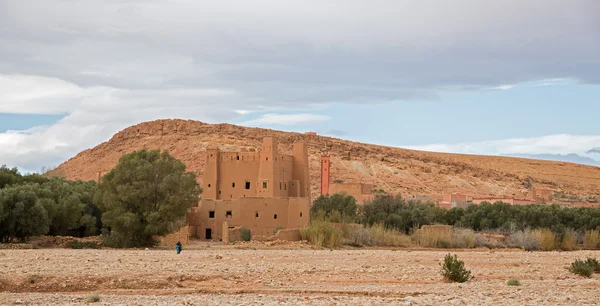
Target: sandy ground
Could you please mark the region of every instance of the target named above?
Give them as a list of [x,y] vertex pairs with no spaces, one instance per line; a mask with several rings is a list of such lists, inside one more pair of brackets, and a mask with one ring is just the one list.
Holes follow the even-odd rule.
[[[465,284],[445,283],[439,273],[441,261],[448,250],[313,250],[306,248],[289,250],[283,249],[248,249],[199,247],[185,250],[178,256],[174,250],[79,250],[57,249],[23,250],[0,250],[0,304],[86,304],[87,295],[98,294],[102,298],[97,304],[152,305],[434,305],[596,305],[600,299],[600,274],[587,279],[570,274],[566,269],[572,260],[589,256],[600,257],[600,252],[585,251],[571,252],[471,251],[454,251],[474,273],[475,279]],[[522,282],[522,287],[509,287],[505,282],[514,277]]]

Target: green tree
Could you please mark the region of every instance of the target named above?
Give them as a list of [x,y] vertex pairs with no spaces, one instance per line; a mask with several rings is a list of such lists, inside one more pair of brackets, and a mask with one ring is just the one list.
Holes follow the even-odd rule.
[[17,168],[9,168],[5,165],[0,166],[0,189],[4,188],[7,186],[20,183],[22,179],[22,177],[19,172]]
[[104,176],[95,196],[94,201],[102,212],[102,222],[107,235],[103,235],[106,244],[118,247],[127,247],[150,246],[154,244],[153,235],[164,235],[178,230],[185,222],[184,218],[188,209],[198,202],[201,193],[201,189],[196,180],[196,174],[185,171],[185,165],[166,152],[141,150],[126,155],[122,157],[115,168]]
[[352,222],[356,219],[358,207],[356,201],[353,196],[343,193],[338,193],[331,195],[320,195],[313,203],[311,210],[311,216],[319,216],[324,217],[334,222]]
[[15,238],[22,239],[31,236],[46,234],[48,231],[50,222],[46,211],[40,202],[36,194],[35,186],[27,185],[13,185],[0,190],[0,240],[4,242],[12,242]]

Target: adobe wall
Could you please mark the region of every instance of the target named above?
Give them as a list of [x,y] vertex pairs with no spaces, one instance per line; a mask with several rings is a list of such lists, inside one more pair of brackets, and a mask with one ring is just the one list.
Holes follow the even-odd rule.
[[199,239],[206,239],[207,229],[209,229],[213,240],[220,240],[223,236],[223,231],[222,226],[225,221],[230,229],[240,226],[246,227],[251,230],[252,235],[264,235],[269,236],[273,234],[274,229],[278,227],[287,228],[300,228],[308,225],[310,218],[310,203],[308,198],[243,198],[236,200],[203,200],[199,208],[193,209],[188,219],[191,225],[196,226]]
[[302,239],[301,233],[300,229],[286,229],[282,230],[280,230],[277,234],[269,236],[264,235],[260,235],[252,236],[252,240],[255,241],[278,241],[276,240],[283,241],[301,241]]

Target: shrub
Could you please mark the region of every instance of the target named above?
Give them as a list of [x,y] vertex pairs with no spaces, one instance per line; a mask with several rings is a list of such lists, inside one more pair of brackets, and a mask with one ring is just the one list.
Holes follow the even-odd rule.
[[87,296],[87,302],[90,303],[95,303],[100,301],[101,299],[99,295],[95,294],[91,294]]
[[587,261],[583,261],[578,259],[573,262],[572,262],[570,268],[569,266],[569,270],[571,273],[586,277],[590,277],[594,271],[594,269]]
[[521,247],[527,251],[531,251],[536,250],[540,248],[540,243],[537,237],[533,232],[528,229],[524,229],[526,230],[512,232],[509,240],[509,244],[514,247],[516,246]]
[[241,237],[243,241],[250,241],[251,239],[251,233],[250,229],[244,227],[244,228],[241,229]]
[[592,268],[595,273],[600,273],[600,264],[597,259],[589,257],[588,257],[586,261],[585,261],[587,265],[588,265]]
[[521,284],[519,280],[515,279],[510,279],[512,280],[508,280],[507,283],[508,286],[521,286]]
[[303,240],[307,240],[311,244],[322,247],[327,247],[331,248],[340,246],[342,241],[341,230],[335,227],[332,223],[320,220],[313,220],[308,227],[301,229],[301,235]]
[[283,227],[281,226],[277,226],[274,230],[274,235],[276,235],[279,231],[283,229]]
[[466,282],[472,278],[471,271],[467,270],[464,266],[464,261],[458,260],[457,255],[446,254],[442,268],[441,273],[447,281],[463,283]]
[[416,230],[413,236],[419,246],[423,247],[440,248],[450,248],[454,246],[454,241],[453,231],[442,228],[432,227],[429,227]]
[[353,231],[350,238],[353,239],[353,244],[372,246],[385,246],[406,247],[411,245],[411,238],[408,236],[394,229],[385,228],[384,224],[376,224],[376,225]]
[[556,240],[557,240],[555,235],[551,230],[546,228],[541,228],[543,229],[538,229],[534,231],[534,233],[540,244],[540,250],[545,251],[550,251],[555,249],[556,247]]
[[567,251],[571,251],[575,249],[577,244],[578,236],[577,232],[573,230],[569,229],[564,233],[560,247],[562,250]]
[[453,231],[453,244],[455,247],[466,248],[473,248],[476,246],[477,242],[477,236],[473,230],[472,229],[456,228]]
[[600,230],[596,229],[597,230],[588,230],[584,232],[584,239],[583,243],[585,249],[593,250],[598,249],[600,241]]
[[77,240],[76,240],[69,242],[67,245],[68,248],[77,249],[98,249],[102,247],[97,243],[98,242],[92,241],[82,242]]

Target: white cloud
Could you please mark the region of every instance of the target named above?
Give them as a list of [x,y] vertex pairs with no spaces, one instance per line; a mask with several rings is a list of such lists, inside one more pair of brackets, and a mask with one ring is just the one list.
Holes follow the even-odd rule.
[[332,118],[328,116],[315,114],[303,113],[298,114],[263,114],[260,118],[242,123],[242,125],[253,126],[276,125],[293,125],[305,123],[317,122],[326,121]]
[[[86,1],[85,5],[75,5],[70,1],[0,1],[0,113],[67,114],[59,123],[24,132],[0,133],[0,161],[32,169],[60,162],[81,150],[95,145],[126,126],[147,120],[175,117],[213,122],[239,120],[251,113],[269,113],[249,123],[254,124],[289,124],[328,120],[324,116],[311,114],[307,110],[326,103],[366,103],[437,98],[439,90],[471,90],[508,89],[523,82],[565,78],[600,84],[599,41],[591,38],[600,36],[600,2],[588,0],[511,0],[501,1],[455,0],[450,4],[443,1],[357,0],[339,1],[329,0],[280,1],[274,0],[238,1],[199,1],[182,0],[160,1]],[[291,109],[302,109],[301,114],[284,114]]]
[[531,138],[520,138],[479,142],[469,143],[447,144],[434,144],[419,146],[410,146],[406,148],[428,151],[452,153],[491,155],[534,155],[545,154],[566,155],[574,153],[584,157],[588,157],[600,162],[599,158],[593,154],[592,149],[600,146],[600,136],[586,136],[562,134]]

